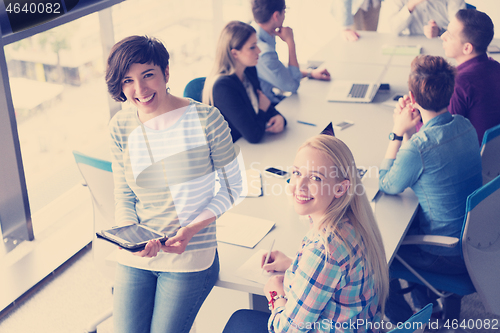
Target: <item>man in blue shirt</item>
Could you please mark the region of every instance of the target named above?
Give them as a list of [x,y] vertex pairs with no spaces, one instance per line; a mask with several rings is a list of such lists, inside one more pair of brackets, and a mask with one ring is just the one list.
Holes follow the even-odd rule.
[[[330,73],[325,69],[320,69],[300,70],[297,58],[293,30],[289,27],[283,27],[285,16],[286,5],[284,0],[252,0],[251,5],[256,27],[258,42],[258,46],[261,51],[257,66],[257,70],[260,81],[262,91],[269,98],[273,104],[277,104],[283,97],[282,92],[289,92],[296,93],[302,78],[306,76],[312,79],[330,80]],[[276,50],[276,35],[288,45],[289,59],[288,67],[283,64],[279,59]],[[282,91],[277,93],[273,92],[273,88],[277,88]]]
[[[410,227],[409,234],[423,234],[459,237],[463,224],[467,196],[482,185],[480,152],[476,131],[469,121],[461,115],[450,115],[447,108],[454,89],[455,69],[441,57],[427,56],[418,56],[412,63],[409,79],[409,95],[400,100],[394,112],[394,124],[385,158],[380,166],[379,186],[382,191],[389,194],[402,193],[406,188],[411,187],[419,199],[419,208],[416,218]],[[399,248],[398,255],[412,266],[433,272],[448,274],[458,274],[466,271],[459,247],[449,248],[430,246],[416,246],[406,245]],[[391,289],[385,312],[392,322],[404,322],[414,313],[402,296],[393,292],[401,287],[396,279],[391,282]],[[422,307],[433,301],[438,297],[428,297],[426,287],[418,286],[412,292],[415,307]],[[423,125],[419,132],[415,134],[415,125],[422,119]]]

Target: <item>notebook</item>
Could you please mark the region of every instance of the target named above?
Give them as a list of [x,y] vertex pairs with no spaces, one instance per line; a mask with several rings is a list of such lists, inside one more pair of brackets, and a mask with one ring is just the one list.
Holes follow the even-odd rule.
[[380,83],[376,82],[356,82],[344,80],[335,80],[331,82],[331,86],[329,91],[327,95],[327,101],[332,102],[347,102],[370,103],[373,99],[377,92],[379,87],[380,87]]

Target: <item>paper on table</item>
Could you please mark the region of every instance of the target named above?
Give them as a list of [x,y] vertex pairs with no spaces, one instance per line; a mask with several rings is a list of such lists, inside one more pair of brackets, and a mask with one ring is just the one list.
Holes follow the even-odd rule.
[[244,183],[244,186],[242,196],[249,197],[259,197],[263,195],[262,184],[262,179],[260,171],[255,169],[249,169],[247,170],[246,171],[246,183]]
[[239,268],[236,271],[236,275],[261,284],[265,285],[270,277],[274,275],[281,275],[285,272],[275,272],[269,273],[265,271],[262,271],[261,265],[262,261],[262,257],[266,255],[267,251],[263,249],[258,251],[250,258]]
[[384,45],[382,48],[382,54],[387,55],[419,55],[421,52],[421,45]]
[[221,242],[252,248],[261,241],[270,230],[271,230],[275,223],[271,221],[243,215],[231,213],[226,213],[216,221],[217,232],[217,240]]

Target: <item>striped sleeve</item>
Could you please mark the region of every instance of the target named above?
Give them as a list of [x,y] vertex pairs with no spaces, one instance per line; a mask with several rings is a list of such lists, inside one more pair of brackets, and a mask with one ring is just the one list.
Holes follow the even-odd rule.
[[125,174],[124,157],[124,152],[123,136],[119,127],[117,117],[114,117],[111,121],[109,126],[111,138],[112,170],[113,170],[114,186],[115,208],[115,225],[122,225],[131,223],[137,223],[138,219],[135,207],[136,201],[137,199],[135,194],[129,186],[126,180]]
[[244,166],[240,164],[234,148],[229,128],[227,123],[222,116],[218,109],[212,107],[207,118],[206,134],[210,149],[211,158],[220,183],[220,188],[216,195],[206,208],[218,217],[231,208],[239,197],[242,191],[242,169]]

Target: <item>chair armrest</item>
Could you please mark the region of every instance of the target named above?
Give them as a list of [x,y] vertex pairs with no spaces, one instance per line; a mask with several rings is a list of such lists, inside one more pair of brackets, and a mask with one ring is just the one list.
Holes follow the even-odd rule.
[[432,235],[407,235],[403,240],[401,244],[404,245],[416,244],[417,245],[432,245],[444,247],[450,247],[450,248],[454,247],[459,243],[459,239],[455,237],[444,236]]

